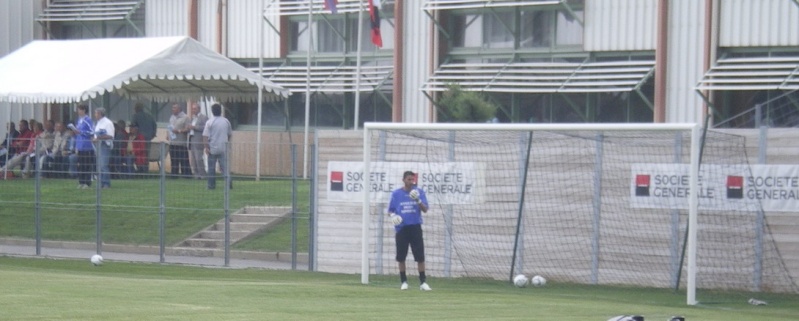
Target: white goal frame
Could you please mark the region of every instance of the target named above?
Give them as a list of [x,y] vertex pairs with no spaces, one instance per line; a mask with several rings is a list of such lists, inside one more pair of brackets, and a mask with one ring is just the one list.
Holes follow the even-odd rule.
[[[688,305],[696,305],[696,275],[697,253],[698,193],[693,192],[698,190],[698,184],[700,149],[700,125],[696,123],[607,123],[585,124],[495,124],[491,123],[481,124],[443,123],[385,123],[365,122],[363,129],[363,167],[366,172],[370,168],[371,156],[371,137],[370,133],[374,130],[442,130],[453,131],[636,131],[658,131],[679,130],[691,132],[689,184],[690,188],[687,249],[687,280],[686,293]],[[368,192],[363,192],[362,199],[361,284],[369,284],[370,266],[369,262],[370,198]],[[371,186],[371,175],[364,175],[365,186]]]

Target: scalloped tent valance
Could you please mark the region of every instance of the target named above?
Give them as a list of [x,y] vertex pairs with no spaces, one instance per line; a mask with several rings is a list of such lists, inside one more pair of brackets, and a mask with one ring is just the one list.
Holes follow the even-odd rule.
[[174,100],[211,96],[221,101],[256,101],[259,85],[264,91],[264,101],[289,97],[289,91],[265,79],[224,56],[206,48],[190,37],[161,37],[157,38],[119,38],[107,39],[35,41],[0,59],[0,102],[23,103],[67,103],[80,102],[110,92],[134,99],[146,99],[159,101]]

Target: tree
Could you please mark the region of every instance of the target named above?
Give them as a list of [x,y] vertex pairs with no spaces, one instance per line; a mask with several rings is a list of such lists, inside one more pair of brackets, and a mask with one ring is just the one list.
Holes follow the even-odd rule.
[[469,123],[482,123],[491,120],[495,117],[498,107],[493,103],[487,100],[481,93],[472,91],[464,91],[459,84],[447,84],[448,91],[443,92],[437,103],[439,114],[439,122]]

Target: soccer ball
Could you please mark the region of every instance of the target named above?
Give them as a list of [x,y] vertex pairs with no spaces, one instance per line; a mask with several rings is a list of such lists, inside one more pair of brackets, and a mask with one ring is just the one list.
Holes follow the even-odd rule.
[[96,266],[102,265],[103,261],[103,257],[97,253],[90,258],[91,263]]
[[528,283],[528,279],[525,275],[521,274],[515,276],[513,281],[515,286],[521,288],[526,287]]
[[537,287],[544,286],[546,283],[547,282],[545,278],[539,275],[535,275],[530,281],[530,282],[532,285]]

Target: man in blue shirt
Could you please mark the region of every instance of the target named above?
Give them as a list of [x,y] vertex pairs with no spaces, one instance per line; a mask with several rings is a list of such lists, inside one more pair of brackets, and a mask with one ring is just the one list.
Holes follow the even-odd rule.
[[91,179],[95,164],[95,154],[92,142],[94,131],[94,127],[91,119],[88,113],[88,105],[79,105],[77,108],[78,116],[75,125],[71,127],[73,131],[75,139],[75,147],[78,157],[78,175],[79,183],[78,188],[83,189],[88,189],[91,185]]
[[432,290],[426,282],[424,244],[421,224],[423,223],[422,214],[427,212],[428,204],[425,192],[415,186],[417,176],[411,171],[404,171],[403,176],[404,186],[392,192],[388,208],[388,213],[392,222],[395,226],[396,254],[401,281],[401,290],[407,290],[408,287],[405,262],[408,252],[409,245],[417,264],[420,282],[420,290],[427,291]]

